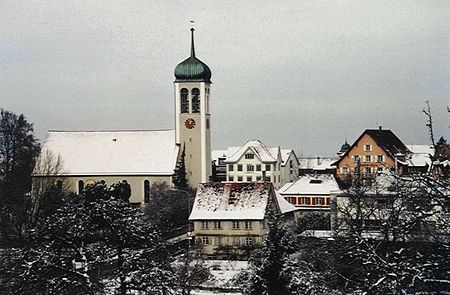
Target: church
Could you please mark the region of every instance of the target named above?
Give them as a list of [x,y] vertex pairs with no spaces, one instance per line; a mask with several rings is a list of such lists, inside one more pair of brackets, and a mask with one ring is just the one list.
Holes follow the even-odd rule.
[[[194,29],[191,27],[191,51],[189,57],[177,65],[175,69],[174,94],[175,128],[170,130],[131,130],[109,131],[68,131],[50,130],[45,140],[39,161],[43,163],[50,161],[49,157],[61,159],[62,171],[58,173],[57,178],[59,183],[63,182],[68,189],[77,193],[83,190],[85,186],[100,181],[105,181],[108,185],[125,181],[130,185],[131,191],[130,203],[143,203],[149,199],[151,184],[164,182],[171,186],[176,165],[184,151],[185,155],[186,178],[190,187],[196,188],[199,183],[205,183],[210,180],[211,174],[210,88],[211,84],[211,70],[206,64],[196,57],[194,42]],[[36,169],[33,176],[36,178],[54,176],[41,169]]]

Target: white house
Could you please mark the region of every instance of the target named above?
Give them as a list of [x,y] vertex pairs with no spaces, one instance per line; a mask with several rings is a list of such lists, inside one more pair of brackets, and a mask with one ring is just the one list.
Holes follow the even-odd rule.
[[299,177],[299,161],[293,149],[281,149],[281,155],[282,159],[281,168],[281,186],[288,182],[292,182],[296,181]]

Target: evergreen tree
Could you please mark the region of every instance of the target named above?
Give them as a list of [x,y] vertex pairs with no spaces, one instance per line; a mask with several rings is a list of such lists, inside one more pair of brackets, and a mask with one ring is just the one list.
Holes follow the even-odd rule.
[[182,153],[178,159],[174,173],[172,181],[176,189],[185,190],[188,188],[188,184],[186,178],[185,156],[185,145],[183,145]]
[[286,228],[283,224],[280,215],[269,209],[268,233],[265,239],[262,248],[255,250],[252,254],[249,261],[249,270],[247,275],[248,279],[244,284],[244,294],[251,295],[266,295],[291,294],[289,287],[291,283],[292,273],[285,271],[288,266],[289,257],[288,252],[290,245],[290,241],[288,232]]
[[0,226],[2,241],[0,241],[0,246],[16,246],[23,243],[22,228],[24,222],[27,203],[26,194],[31,191],[31,176],[40,147],[34,135],[33,125],[27,121],[23,114],[17,115],[0,108]]

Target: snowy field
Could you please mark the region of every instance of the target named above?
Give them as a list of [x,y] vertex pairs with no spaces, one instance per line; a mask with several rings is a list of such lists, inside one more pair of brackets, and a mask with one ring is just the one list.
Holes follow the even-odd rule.
[[211,294],[215,295],[236,294],[241,294],[238,288],[231,283],[232,278],[241,271],[247,269],[248,265],[248,261],[240,261],[218,260],[208,260],[204,263],[209,266],[212,276],[213,277],[203,285],[204,289],[200,290],[193,290],[192,293],[194,295],[202,295]]

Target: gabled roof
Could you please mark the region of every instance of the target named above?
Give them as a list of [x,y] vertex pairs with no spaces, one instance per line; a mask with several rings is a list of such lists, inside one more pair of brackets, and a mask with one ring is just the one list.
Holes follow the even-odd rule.
[[50,131],[44,143],[42,156],[48,151],[55,156],[60,156],[62,160],[64,175],[169,175],[173,175],[179,151],[179,146],[175,144],[175,130],[145,131],[138,131]]
[[281,149],[280,152],[281,152],[282,164],[280,165],[285,166],[287,163],[287,161],[290,155],[292,154],[295,160],[295,162],[296,160],[298,165],[299,163],[298,159],[293,149]]
[[282,195],[329,195],[331,191],[338,191],[339,187],[333,175],[323,174],[317,175],[308,175],[300,177],[296,182],[290,183],[285,184],[278,192]]
[[263,143],[258,140],[249,140],[233,154],[228,157],[226,161],[228,163],[232,163],[237,162],[249,149],[263,162],[277,162],[278,157],[279,147],[266,147]]
[[358,138],[347,151],[343,154],[341,158],[332,165],[338,164],[343,158],[347,156],[350,151],[356,146],[362,137],[366,134],[372,138],[391,158],[395,158],[395,155],[398,153],[406,154],[410,152],[400,139],[390,130],[378,129],[366,129]]
[[263,220],[265,216],[267,206],[269,202],[269,198],[273,198],[274,192],[271,182],[240,182],[238,183],[215,183],[199,184],[196,196],[189,220]]

